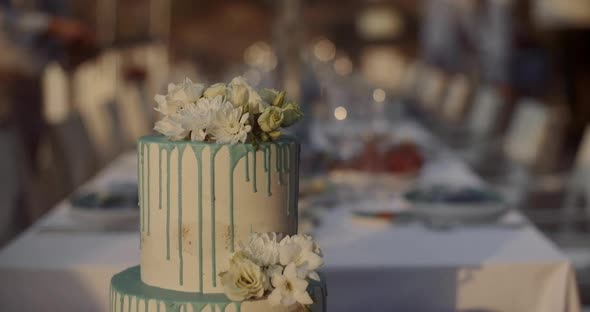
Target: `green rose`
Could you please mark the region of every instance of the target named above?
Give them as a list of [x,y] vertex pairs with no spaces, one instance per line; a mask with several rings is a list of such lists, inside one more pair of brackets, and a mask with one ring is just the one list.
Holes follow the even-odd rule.
[[300,109],[299,105],[293,102],[288,102],[281,110],[283,114],[283,118],[281,126],[284,127],[288,127],[294,124],[300,120],[303,116],[304,115],[302,111]]
[[283,120],[283,113],[280,108],[272,106],[266,108],[258,118],[258,123],[261,129],[265,132],[270,132],[280,127]]
[[260,90],[260,95],[265,102],[273,106],[282,107],[285,98],[286,92],[284,91],[279,91],[272,89],[268,89],[264,88]]
[[203,96],[206,98],[213,98],[219,95],[224,96],[226,95],[226,88],[225,84],[221,83],[217,83],[212,85],[204,91]]
[[273,103],[278,93],[279,92],[273,89],[263,88],[261,90],[260,88],[259,94],[264,102],[268,103],[270,105]]
[[280,137],[281,133],[279,130],[275,130],[268,133],[268,134],[271,139],[274,140],[278,139]]
[[231,103],[232,103],[234,107],[242,107],[247,105],[248,104],[249,96],[249,91],[247,87],[243,85],[234,85],[230,90],[229,95],[229,99]]

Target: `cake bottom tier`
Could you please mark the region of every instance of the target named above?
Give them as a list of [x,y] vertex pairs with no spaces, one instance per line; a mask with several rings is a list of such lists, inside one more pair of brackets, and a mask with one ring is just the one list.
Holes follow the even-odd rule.
[[[307,310],[300,306],[285,307],[279,306],[272,307],[266,299],[252,300],[241,302],[232,302],[223,294],[212,294],[190,293],[163,289],[147,285],[142,282],[140,276],[140,266],[134,266],[117,274],[111,279],[110,302],[110,312],[117,312],[203,312],[302,312]],[[309,291],[315,303],[309,307],[312,312],[326,312],[326,292],[325,283],[310,284]]]

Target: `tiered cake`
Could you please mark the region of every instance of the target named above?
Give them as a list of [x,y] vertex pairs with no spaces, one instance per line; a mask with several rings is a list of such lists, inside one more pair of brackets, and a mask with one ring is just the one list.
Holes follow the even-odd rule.
[[[165,136],[145,136],[138,141],[138,158],[141,264],[115,275],[111,282],[111,312],[165,311],[204,312],[326,311],[326,287],[315,271],[322,263],[320,250],[310,237],[297,235],[299,145],[293,138],[277,135],[278,127],[291,125],[285,121],[291,116],[283,93],[273,92],[260,96],[239,77],[227,85],[216,84],[208,88],[188,81],[178,86],[170,85],[168,95],[155,98],[164,117],[155,128]],[[217,109],[221,102],[230,102],[226,109]],[[234,120],[224,120],[233,114]]]

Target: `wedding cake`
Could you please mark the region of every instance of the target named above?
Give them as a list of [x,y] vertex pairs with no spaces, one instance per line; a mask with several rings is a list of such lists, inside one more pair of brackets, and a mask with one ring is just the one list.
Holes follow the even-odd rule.
[[170,84],[166,95],[156,95],[157,110],[162,117],[153,128],[162,135],[142,137],[138,143],[138,165],[141,263],[114,276],[111,281],[110,308],[113,312],[175,311],[190,312],[233,312],[326,311],[326,283],[317,271],[323,263],[322,254],[316,242],[308,235],[297,235],[299,166],[300,147],[296,140],[281,133],[281,129],[291,126],[302,117],[299,105],[285,98],[285,93],[269,89],[254,90],[241,76],[227,84],[219,83],[208,87],[186,80],[178,85]]

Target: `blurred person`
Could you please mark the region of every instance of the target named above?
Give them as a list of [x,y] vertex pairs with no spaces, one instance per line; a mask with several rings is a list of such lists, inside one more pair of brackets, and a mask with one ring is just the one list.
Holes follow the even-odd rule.
[[71,60],[82,60],[78,57],[72,58],[71,55],[80,55],[79,51],[93,44],[94,40],[90,31],[80,22],[64,17],[66,7],[64,1],[54,0],[33,1],[17,0],[0,0],[0,145],[2,149],[0,164],[0,217],[0,244],[19,227],[16,223],[25,223],[32,221],[16,214],[28,214],[22,209],[16,209],[23,194],[24,182],[23,175],[35,175],[37,171],[38,148],[47,128],[43,115],[42,102],[42,88],[41,79],[44,67],[50,61],[61,58],[67,66],[75,65]]

